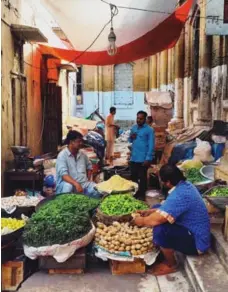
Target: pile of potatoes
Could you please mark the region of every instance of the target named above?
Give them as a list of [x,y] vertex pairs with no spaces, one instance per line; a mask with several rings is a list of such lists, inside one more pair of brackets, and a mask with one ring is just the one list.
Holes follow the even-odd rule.
[[100,246],[112,253],[118,252],[122,252],[126,251],[131,253],[133,256],[137,256],[142,255],[147,253],[153,249],[152,236],[152,230],[151,228],[132,226],[128,223],[124,223],[114,222],[111,226],[107,226],[100,222],[98,222],[95,237],[95,244]]

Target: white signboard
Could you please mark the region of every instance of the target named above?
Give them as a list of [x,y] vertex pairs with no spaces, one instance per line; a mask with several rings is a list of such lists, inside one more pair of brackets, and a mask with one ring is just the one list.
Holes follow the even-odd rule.
[[206,34],[209,35],[228,35],[228,0],[207,0],[206,19]]

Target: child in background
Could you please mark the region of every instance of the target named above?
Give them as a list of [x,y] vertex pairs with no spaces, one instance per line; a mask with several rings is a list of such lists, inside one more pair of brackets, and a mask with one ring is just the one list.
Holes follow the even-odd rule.
[[44,196],[48,197],[54,195],[55,195],[55,186],[56,188],[55,180],[53,175],[49,175],[44,178],[44,183],[43,190]]

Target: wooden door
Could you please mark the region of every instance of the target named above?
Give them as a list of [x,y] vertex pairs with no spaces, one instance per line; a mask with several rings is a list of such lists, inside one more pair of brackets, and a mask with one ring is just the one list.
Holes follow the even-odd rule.
[[12,111],[13,133],[13,145],[27,146],[27,86],[26,77],[18,75],[17,76],[16,74],[11,76],[11,83],[12,105]]
[[44,119],[43,142],[43,152],[47,153],[49,152],[56,153],[59,145],[61,145],[62,139],[62,88],[58,86],[54,83],[48,83],[46,86],[46,92],[43,100],[44,106]]

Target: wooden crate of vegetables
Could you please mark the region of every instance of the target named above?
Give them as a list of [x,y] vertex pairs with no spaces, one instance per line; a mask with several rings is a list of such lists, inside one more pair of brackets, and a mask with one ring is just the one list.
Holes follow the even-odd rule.
[[58,263],[53,257],[46,256],[42,257],[39,257],[39,266],[40,270],[43,270],[48,271],[49,274],[80,274],[84,272],[86,265],[86,250],[85,248],[81,248],[81,249],[76,251],[68,260],[62,263]]
[[110,260],[110,270],[111,268],[112,275],[117,275],[134,274],[140,274],[145,273],[146,269],[146,267],[145,262],[141,259],[136,259],[132,262],[120,261]]
[[110,266],[112,274],[115,275],[142,273],[146,272],[145,271],[145,265],[144,260],[136,257],[142,256],[153,250],[152,235],[152,229],[143,227],[132,226],[128,223],[124,223],[114,222],[112,225],[108,226],[98,221],[95,237],[95,244],[105,250],[114,255],[120,255],[124,253],[130,257],[134,257],[134,261],[122,261],[110,260]]
[[17,291],[18,288],[22,283],[24,281],[30,276],[38,270],[38,265],[37,261],[31,260],[26,257],[23,255],[16,257],[13,261],[9,261],[3,264],[1,268],[2,272],[2,290],[5,291]]

